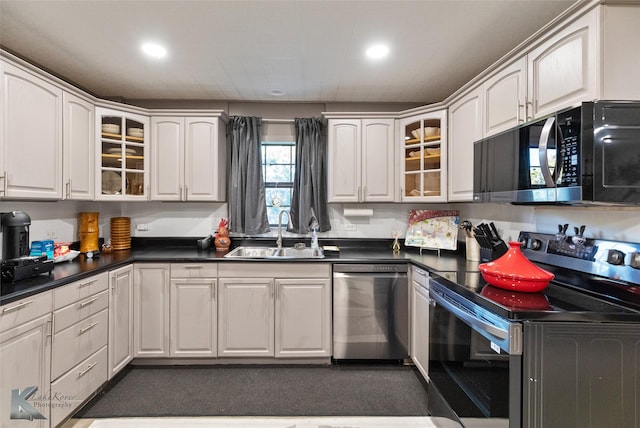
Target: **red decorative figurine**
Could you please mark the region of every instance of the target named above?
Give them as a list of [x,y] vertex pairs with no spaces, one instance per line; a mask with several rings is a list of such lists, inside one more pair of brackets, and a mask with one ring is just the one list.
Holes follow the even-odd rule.
[[224,252],[228,251],[230,246],[230,242],[228,224],[228,219],[222,218],[219,223],[217,231],[215,235],[214,244],[216,248],[216,251]]

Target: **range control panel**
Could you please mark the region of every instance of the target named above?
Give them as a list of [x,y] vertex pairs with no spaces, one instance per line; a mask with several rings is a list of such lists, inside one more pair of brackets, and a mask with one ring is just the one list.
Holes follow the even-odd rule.
[[533,232],[520,232],[519,240],[522,244],[522,250],[524,255],[531,260],[555,266],[562,267],[609,278],[627,281],[636,284],[640,284],[640,243],[635,243],[587,238],[583,236],[584,228],[576,235],[569,235],[565,233],[549,234]]

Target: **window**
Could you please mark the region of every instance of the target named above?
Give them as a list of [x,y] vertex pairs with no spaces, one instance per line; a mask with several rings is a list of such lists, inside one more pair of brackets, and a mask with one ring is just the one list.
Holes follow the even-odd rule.
[[295,142],[282,142],[262,141],[262,171],[265,188],[265,193],[268,217],[270,226],[277,226],[279,212],[284,209],[289,211],[291,207],[292,196],[295,171],[295,163],[296,149]]

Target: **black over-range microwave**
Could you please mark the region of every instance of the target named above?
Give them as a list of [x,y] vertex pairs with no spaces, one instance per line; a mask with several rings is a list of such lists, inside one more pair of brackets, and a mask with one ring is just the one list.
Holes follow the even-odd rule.
[[558,204],[640,204],[640,101],[598,101],[585,102],[580,105],[486,138],[474,143],[474,201],[523,204],[539,203]]

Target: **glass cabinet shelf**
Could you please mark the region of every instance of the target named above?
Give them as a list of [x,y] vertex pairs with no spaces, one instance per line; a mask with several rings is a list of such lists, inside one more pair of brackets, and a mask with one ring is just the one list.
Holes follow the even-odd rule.
[[147,133],[149,129],[149,121],[147,117],[104,109],[97,109],[98,133],[99,131],[98,143],[100,147],[99,156],[98,192],[102,199],[148,199],[148,156]]
[[435,112],[401,120],[401,128],[400,135],[404,140],[401,150],[402,185],[402,200],[446,200],[446,195],[443,178],[446,173],[446,140],[445,136],[446,132],[444,115],[440,112]]

